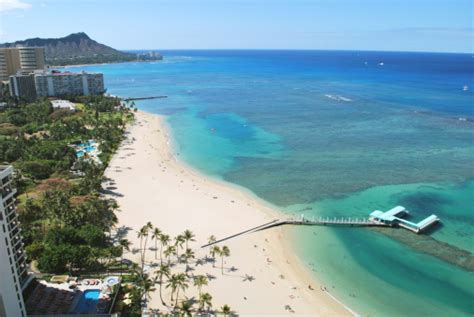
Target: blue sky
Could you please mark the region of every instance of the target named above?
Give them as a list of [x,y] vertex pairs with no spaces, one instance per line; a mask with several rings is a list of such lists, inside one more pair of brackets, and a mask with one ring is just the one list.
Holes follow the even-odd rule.
[[33,37],[60,37],[75,32],[84,31],[93,39],[119,49],[189,48],[194,49],[216,48],[307,49],[386,50],[401,51],[472,52],[474,43],[473,24],[473,6],[470,0],[132,0],[0,0],[0,42],[12,41]]

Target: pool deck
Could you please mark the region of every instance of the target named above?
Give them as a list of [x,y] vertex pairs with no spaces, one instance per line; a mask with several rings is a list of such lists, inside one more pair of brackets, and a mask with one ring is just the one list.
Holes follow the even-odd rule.
[[[110,292],[115,284],[120,283],[120,278],[115,278],[113,286],[105,282],[113,277],[110,276],[102,280],[98,279],[86,279],[76,284],[74,282],[56,283],[49,283],[43,280],[38,281],[38,284],[29,297],[26,302],[28,312],[28,316],[35,315],[41,316],[54,315],[95,315],[99,314],[104,316],[109,314],[109,311],[113,304],[114,299],[114,294]],[[98,291],[97,302],[90,310],[86,312],[78,307],[87,292],[93,290]],[[94,285],[87,285],[91,281],[95,281]],[[71,285],[76,285],[75,289],[70,289]]]

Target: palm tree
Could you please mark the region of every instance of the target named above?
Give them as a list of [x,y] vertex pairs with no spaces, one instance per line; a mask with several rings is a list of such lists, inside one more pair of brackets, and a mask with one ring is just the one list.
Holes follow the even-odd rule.
[[221,251],[219,255],[221,256],[221,273],[224,274],[223,271],[223,261],[224,257],[229,257],[230,255],[230,250],[227,246],[223,246]]
[[175,237],[175,241],[176,251],[177,260],[179,263],[179,250],[180,246],[181,248],[185,241],[184,237],[181,235],[179,235]]
[[186,268],[186,272],[187,272],[189,268],[188,265],[189,260],[194,258],[195,257],[195,253],[190,249],[188,248],[183,255],[183,256],[185,260]]
[[152,287],[155,283],[155,281],[150,279],[146,276],[145,277],[143,283],[142,292],[143,290],[143,297],[146,302],[149,298],[150,300],[150,293],[156,290]]
[[195,276],[194,281],[194,286],[198,287],[199,295],[201,297],[202,286],[207,285],[208,285],[208,278],[204,275],[197,275],[199,276]]
[[180,307],[179,306],[180,312],[180,316],[185,316],[192,317],[193,306],[194,304],[193,300],[184,300],[183,302],[182,300]]
[[168,245],[168,244],[170,240],[170,236],[166,234],[161,234],[159,238],[161,246],[160,253],[160,264],[163,264],[162,260],[163,256],[163,250],[164,246]]
[[[212,235],[208,237],[208,244],[212,244],[212,243],[216,242],[217,239],[216,238],[214,235]],[[212,254],[211,253],[212,246],[209,250],[210,253],[208,254]]]
[[155,244],[155,261],[157,258],[157,243],[160,238],[162,234],[161,230],[159,228],[155,227],[152,233],[151,239],[152,238],[154,240]]
[[[137,236],[139,239],[140,237],[140,254],[141,258],[142,268],[143,270],[144,262],[144,256],[143,239],[146,238],[147,240],[148,236],[148,229],[150,229],[146,226],[144,226],[138,231]],[[145,239],[145,243],[146,245],[146,241]]]
[[221,250],[219,246],[216,245],[211,248],[210,253],[213,259],[213,267],[215,267],[215,259],[216,255],[220,255],[221,254]]
[[194,237],[195,237],[194,233],[191,231],[187,229],[188,230],[185,230],[182,236],[185,241],[186,245],[186,249],[188,249],[188,242],[191,241],[195,241]]
[[202,312],[204,309],[206,305],[207,307],[207,311],[209,311],[212,306],[212,296],[208,293],[203,293],[199,295],[199,301],[198,299],[199,304],[199,308]]
[[162,302],[162,304],[166,306],[166,304],[163,299],[162,296],[162,291],[163,277],[169,278],[170,274],[170,269],[169,265],[160,265],[159,269],[156,271],[156,275],[159,281],[160,287],[160,298]]
[[121,271],[120,269],[120,274],[122,277],[122,270],[123,260],[123,256],[124,250],[129,251],[130,251],[130,241],[129,241],[126,239],[121,239],[119,242],[119,244],[121,248],[121,260],[120,265]]
[[169,245],[164,252],[164,254],[167,258],[167,263],[168,267],[170,265],[170,261],[171,255],[175,254],[176,252],[176,247],[173,245]]
[[222,306],[220,311],[224,316],[228,316],[232,314],[233,314],[233,312],[230,306],[226,304]]
[[178,274],[173,274],[169,280],[167,286],[165,287],[170,288],[171,288],[171,300],[173,300],[173,295],[176,291],[175,302],[175,307],[177,307],[179,296],[179,292],[180,290],[185,291],[188,287],[186,276],[183,272]]

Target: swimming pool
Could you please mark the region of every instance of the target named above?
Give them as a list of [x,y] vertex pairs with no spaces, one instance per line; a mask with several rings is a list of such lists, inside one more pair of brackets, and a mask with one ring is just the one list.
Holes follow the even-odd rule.
[[73,313],[93,313],[97,312],[97,306],[99,301],[100,291],[99,289],[90,289],[92,290],[87,290],[83,292],[82,296],[76,305],[74,309]]

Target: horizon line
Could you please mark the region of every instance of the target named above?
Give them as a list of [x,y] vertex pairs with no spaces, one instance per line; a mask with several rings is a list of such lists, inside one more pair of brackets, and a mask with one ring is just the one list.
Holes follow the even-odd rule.
[[178,51],[182,50],[191,51],[332,51],[355,52],[374,52],[397,53],[420,53],[443,54],[455,54],[474,55],[474,51],[469,52],[459,51],[426,51],[418,50],[420,51],[399,50],[401,51],[393,50],[387,50],[365,49],[328,49],[306,48],[148,48],[120,49],[116,48],[117,50],[122,51]]

